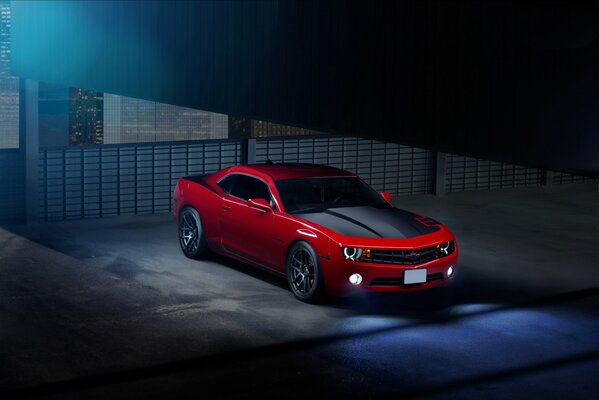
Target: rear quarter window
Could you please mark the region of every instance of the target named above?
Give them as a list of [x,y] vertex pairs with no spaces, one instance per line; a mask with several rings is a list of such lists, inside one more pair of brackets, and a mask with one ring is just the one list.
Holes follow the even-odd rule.
[[237,175],[230,175],[220,180],[217,184],[224,192],[229,194],[234,180],[236,176]]

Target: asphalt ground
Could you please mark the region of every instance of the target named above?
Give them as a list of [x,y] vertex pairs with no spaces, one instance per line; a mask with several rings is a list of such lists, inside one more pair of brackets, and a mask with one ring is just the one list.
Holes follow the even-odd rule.
[[597,183],[457,193],[442,197],[418,196],[394,198],[396,205],[443,221],[456,235],[460,248],[460,261],[454,286],[422,292],[329,299],[319,306],[297,302],[283,280],[222,256],[199,262],[185,258],[179,249],[175,224],[170,215],[145,215],[0,227],[0,398],[9,398],[233,398],[284,397],[521,399],[540,398],[596,399],[599,392],[599,240],[598,188]]

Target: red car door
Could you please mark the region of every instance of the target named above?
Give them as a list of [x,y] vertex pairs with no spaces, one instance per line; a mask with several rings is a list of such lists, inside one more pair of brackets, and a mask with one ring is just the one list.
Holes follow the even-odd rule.
[[265,182],[261,180],[247,175],[237,174],[234,178],[227,195],[223,198],[221,215],[219,219],[219,227],[221,234],[221,242],[224,249],[231,254],[256,262],[266,267],[278,270],[280,266],[274,266],[273,256],[280,251],[277,247],[282,245],[276,234],[276,216],[273,210],[266,211],[253,207],[247,201],[251,199],[264,199],[271,204],[273,204],[271,195]]

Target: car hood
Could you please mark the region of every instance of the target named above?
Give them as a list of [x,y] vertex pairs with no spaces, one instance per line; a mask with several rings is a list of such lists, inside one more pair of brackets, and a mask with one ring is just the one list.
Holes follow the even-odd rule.
[[377,208],[369,206],[359,207],[332,208],[321,212],[296,214],[295,216],[319,225],[345,236],[371,238],[410,238],[438,231],[440,229],[438,225],[431,225],[428,218],[423,222],[422,217],[404,210],[393,208]]

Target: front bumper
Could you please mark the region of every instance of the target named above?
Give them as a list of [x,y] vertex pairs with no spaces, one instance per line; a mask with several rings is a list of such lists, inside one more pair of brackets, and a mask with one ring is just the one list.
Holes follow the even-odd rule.
[[[354,294],[366,292],[385,292],[418,291],[448,284],[454,279],[457,272],[458,253],[457,249],[448,256],[430,261],[426,263],[415,265],[385,264],[366,262],[359,262],[342,259],[321,260],[326,290],[329,295],[340,296],[348,296]],[[404,284],[404,274],[405,270],[423,269],[427,269],[427,281],[423,283],[411,284]],[[352,285],[349,281],[349,276],[355,273],[360,274],[363,278],[360,285]],[[452,276],[448,278],[447,271],[450,266],[454,268]]]

